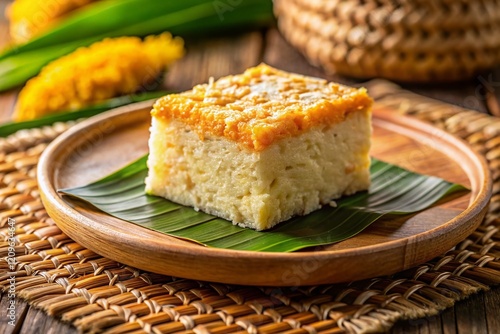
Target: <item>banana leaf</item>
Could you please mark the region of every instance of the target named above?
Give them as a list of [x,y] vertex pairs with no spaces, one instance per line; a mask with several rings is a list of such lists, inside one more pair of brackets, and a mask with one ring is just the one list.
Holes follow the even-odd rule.
[[120,170],[96,182],[82,187],[58,190],[63,194],[82,200],[111,215],[129,222],[176,237],[193,241],[205,246],[237,250],[276,252],[291,252],[308,247],[329,244],[341,241],[356,235],[384,215],[399,215],[413,213],[427,208],[451,193],[466,190],[463,186],[451,183],[436,177],[421,175],[372,158],[371,173],[372,182],[370,190],[337,200],[337,207],[327,206],[308,215],[291,219],[269,230],[260,232],[239,227],[226,220],[169,201],[163,198],[146,195],[144,189],[144,180],[147,174],[147,155]]
[[175,35],[186,36],[197,36],[220,32],[231,32],[236,28],[258,27],[269,23],[272,19],[272,2],[268,0],[251,0],[231,1],[231,5],[225,1],[200,0],[167,1],[153,0],[107,0],[97,2],[79,10],[47,32],[22,45],[16,46],[0,54],[0,92],[22,84],[35,75],[49,62],[75,50],[79,47],[86,46],[107,37],[130,36],[143,36],[168,31]]
[[62,112],[45,116],[37,119],[26,121],[5,123],[0,125],[0,137],[5,137],[23,129],[35,128],[50,125],[59,122],[64,122],[83,118],[87,118],[111,109],[133,103],[158,98],[169,93],[165,91],[155,91],[153,92],[146,92],[138,94],[128,95],[110,99],[98,104],[75,111]]

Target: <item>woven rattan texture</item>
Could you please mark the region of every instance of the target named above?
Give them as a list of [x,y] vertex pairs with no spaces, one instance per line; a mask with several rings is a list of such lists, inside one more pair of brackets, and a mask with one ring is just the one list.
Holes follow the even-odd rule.
[[[261,288],[209,283],[170,277],[144,272],[106,259],[79,245],[63,234],[47,215],[39,198],[36,180],[36,166],[39,156],[48,143],[69,125],[59,124],[51,128],[22,131],[0,142],[0,230],[2,240],[7,238],[7,218],[16,219],[16,251],[18,263],[15,271],[18,295],[50,315],[71,323],[84,332],[129,333],[324,333],[380,331],[388,329],[397,319],[422,317],[433,314],[452,305],[455,301],[500,282],[500,119],[471,111],[467,111],[409,93],[385,82],[374,82],[368,86],[378,104],[426,120],[466,140],[487,157],[494,175],[494,193],[488,214],[482,224],[473,234],[454,249],[432,261],[390,277],[382,277],[348,284],[287,288]],[[7,242],[0,244],[0,286],[8,287]]]
[[311,63],[318,65],[329,71],[362,78],[373,77],[382,77],[402,81],[448,81],[468,78],[478,71],[486,69],[500,63],[500,39],[496,37],[500,32],[500,0],[465,0],[461,1],[437,0],[275,0],[274,4],[280,30],[289,42],[301,51]]

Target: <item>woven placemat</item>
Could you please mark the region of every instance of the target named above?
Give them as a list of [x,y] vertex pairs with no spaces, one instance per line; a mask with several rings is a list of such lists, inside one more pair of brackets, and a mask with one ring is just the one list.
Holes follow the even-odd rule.
[[[74,325],[77,329],[87,332],[129,333],[325,333],[383,331],[389,329],[397,319],[417,318],[435,314],[452,305],[456,301],[500,282],[500,119],[473,111],[468,111],[410,93],[386,82],[369,82],[368,87],[378,106],[386,106],[400,113],[409,114],[430,122],[466,140],[486,156],[493,172],[494,186],[489,212],[479,228],[468,238],[447,253],[429,262],[389,277],[383,277],[345,284],[288,288],[261,288],[202,282],[144,272],[102,257],[76,243],[61,232],[46,212],[40,200],[36,180],[36,167],[39,157],[49,142],[73,124],[60,124],[40,129],[24,130],[0,141],[0,236],[0,284],[4,292],[9,286],[8,277],[15,274],[17,294],[31,305]],[[13,273],[8,271],[8,218],[15,219],[15,250],[18,263]]]

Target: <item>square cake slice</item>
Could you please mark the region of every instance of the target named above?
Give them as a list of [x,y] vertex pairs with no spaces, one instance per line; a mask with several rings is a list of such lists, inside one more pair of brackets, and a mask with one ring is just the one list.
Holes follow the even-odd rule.
[[191,90],[178,94],[167,95],[156,102],[152,111],[152,123],[149,143],[150,153],[148,161],[149,174],[146,180],[146,192],[229,220],[238,225],[259,230],[267,229],[296,215],[305,215],[342,196],[368,189],[370,182],[369,167],[370,163],[371,109],[372,101],[363,88],[355,89],[320,79],[288,73],[262,64],[239,75],[230,76],[195,87]]

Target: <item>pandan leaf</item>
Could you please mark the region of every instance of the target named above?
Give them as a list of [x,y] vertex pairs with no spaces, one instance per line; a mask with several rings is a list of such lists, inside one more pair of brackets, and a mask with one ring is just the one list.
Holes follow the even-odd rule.
[[165,91],[154,91],[133,95],[128,95],[110,99],[98,104],[74,111],[61,112],[49,115],[36,119],[27,121],[3,123],[0,127],[0,137],[5,137],[23,129],[36,128],[53,124],[57,122],[62,122],[86,118],[90,117],[111,109],[133,103],[158,98],[169,93]]
[[175,35],[183,37],[190,36],[206,36],[207,34],[232,32],[236,29],[262,26],[272,21],[272,0],[243,0],[239,1],[211,0],[193,0],[171,1],[149,0],[107,0],[96,2],[80,9],[56,25],[50,30],[24,44],[12,47],[0,55],[0,91],[6,90],[21,85],[34,76],[49,62],[73,51],[79,47],[86,46],[107,37],[130,36],[144,36],[168,31]]

